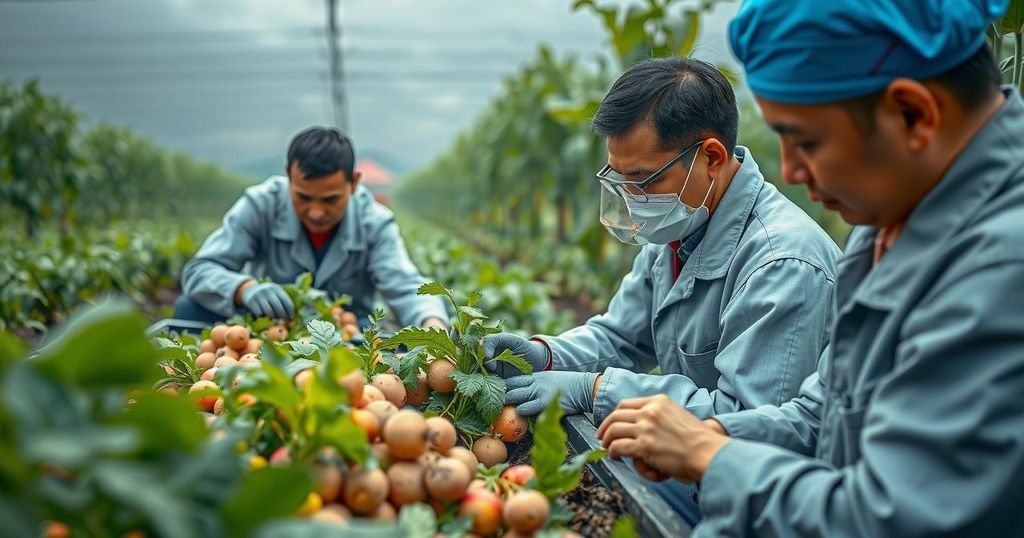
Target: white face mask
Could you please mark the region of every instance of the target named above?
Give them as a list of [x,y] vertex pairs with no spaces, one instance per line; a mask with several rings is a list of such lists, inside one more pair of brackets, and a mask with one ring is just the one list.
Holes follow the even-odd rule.
[[[686,187],[697,155],[695,154],[682,188],[678,194],[622,195],[608,189],[602,189],[602,204],[601,221],[609,232],[624,243],[640,245],[649,244],[666,244],[689,237],[709,220],[709,210],[706,204],[714,187],[713,180],[700,207],[694,208],[683,203],[680,198]],[[625,211],[615,207],[615,203],[607,198],[612,195],[625,205]]]

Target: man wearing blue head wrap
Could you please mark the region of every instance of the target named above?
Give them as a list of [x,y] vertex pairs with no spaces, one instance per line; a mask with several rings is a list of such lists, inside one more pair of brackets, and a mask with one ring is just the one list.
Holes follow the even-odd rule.
[[598,430],[612,457],[632,456],[658,472],[701,483],[700,503],[704,518],[693,535],[933,536],[1024,535],[1024,319],[1024,104],[1016,90],[999,88],[1000,75],[981,37],[986,25],[1006,8],[1006,1],[870,0],[791,1],[753,0],[744,3],[730,29],[730,38],[767,121],[780,136],[784,177],[857,226],[840,261],[830,343],[796,399],[784,404],[716,416],[702,422],[662,396],[624,401]]

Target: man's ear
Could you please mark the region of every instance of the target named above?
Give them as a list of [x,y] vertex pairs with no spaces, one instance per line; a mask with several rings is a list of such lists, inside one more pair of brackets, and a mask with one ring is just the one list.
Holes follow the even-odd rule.
[[362,177],[362,173],[358,170],[354,170],[352,177],[351,184],[353,192],[358,183]]
[[906,138],[907,148],[912,151],[920,151],[928,147],[936,135],[942,120],[941,113],[941,108],[937,98],[929,88],[920,82],[909,79],[902,78],[894,80],[886,89],[884,101],[887,109],[898,114],[902,120],[898,125]]
[[730,154],[723,144],[718,140],[714,138],[710,138],[703,146],[703,151],[707,157],[708,161],[708,168],[710,177],[715,178],[720,178],[725,167],[730,159]]

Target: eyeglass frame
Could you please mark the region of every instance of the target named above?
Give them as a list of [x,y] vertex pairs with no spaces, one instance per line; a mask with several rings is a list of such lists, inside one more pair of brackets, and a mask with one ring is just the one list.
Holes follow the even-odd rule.
[[[646,178],[640,181],[631,181],[623,179],[616,179],[607,176],[608,171],[613,171],[621,177],[624,176],[607,164],[598,171],[595,175],[599,182],[606,183],[611,190],[622,196],[624,195],[618,192],[620,187],[625,193],[634,198],[642,195],[645,201],[648,195],[645,188],[659,179],[668,170],[690,151],[706,142],[709,139],[701,139],[687,147],[665,164]],[[632,194],[626,186],[639,189],[641,194]]]

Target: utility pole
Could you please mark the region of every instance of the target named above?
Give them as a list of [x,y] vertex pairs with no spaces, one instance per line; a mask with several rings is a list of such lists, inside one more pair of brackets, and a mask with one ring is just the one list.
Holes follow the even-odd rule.
[[337,0],[327,0],[327,33],[330,67],[330,86],[335,124],[342,132],[351,137],[351,133],[346,106],[342,65],[342,51],[340,45],[341,40],[337,22]]

